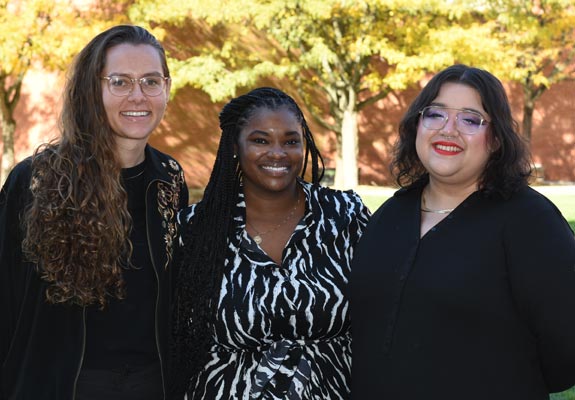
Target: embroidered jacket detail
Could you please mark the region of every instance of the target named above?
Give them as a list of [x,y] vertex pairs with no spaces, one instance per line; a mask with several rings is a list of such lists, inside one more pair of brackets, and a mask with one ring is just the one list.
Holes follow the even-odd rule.
[[175,161],[170,160],[168,165],[162,163],[165,168],[174,170],[175,172],[168,171],[168,175],[172,178],[170,183],[164,182],[158,182],[158,210],[162,218],[162,227],[165,228],[164,242],[165,242],[167,258],[164,267],[165,270],[172,260],[173,254],[174,240],[177,234],[176,219],[176,212],[179,208],[180,200],[180,191],[185,182],[183,172],[179,166]]

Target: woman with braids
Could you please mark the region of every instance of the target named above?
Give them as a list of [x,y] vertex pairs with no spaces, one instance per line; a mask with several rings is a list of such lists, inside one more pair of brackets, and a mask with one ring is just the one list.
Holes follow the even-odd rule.
[[[179,275],[176,301],[175,348],[176,368],[181,374],[176,384],[176,391],[188,390],[188,399],[344,399],[349,397],[350,378],[350,322],[346,289],[354,248],[368,220],[368,211],[356,193],[332,190],[319,185],[323,172],[323,163],[301,110],[291,97],[274,88],[259,88],[230,101],[220,113],[221,139],[213,171],[202,200],[179,213],[183,246],[178,258]],[[311,162],[311,183],[303,181],[309,158]]]
[[565,390],[575,383],[575,239],[569,225],[555,205],[527,185],[531,170],[528,149],[518,133],[503,85],[488,71],[463,65],[453,65],[436,74],[414,100],[401,121],[393,165],[397,182],[402,188],[381,206],[371,219],[355,255],[350,283],[350,296],[353,319],[353,362],[352,393],[354,399],[431,400],[548,400],[550,392]]
[[13,169],[0,194],[0,356],[1,366],[0,399],[82,400],[87,399],[164,399],[166,391],[172,272],[171,263],[177,211],[187,204],[188,194],[181,168],[175,160],[147,145],[148,138],[161,121],[167,104],[170,87],[169,73],[163,48],[147,30],[134,26],[116,26],[96,36],[77,56],[66,85],[61,121],[61,139],[41,148]]

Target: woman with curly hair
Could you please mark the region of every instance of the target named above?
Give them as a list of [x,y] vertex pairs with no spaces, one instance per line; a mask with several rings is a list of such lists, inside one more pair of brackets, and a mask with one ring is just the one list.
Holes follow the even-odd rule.
[[467,399],[472,400],[543,400],[549,398],[549,393],[564,390],[575,384],[575,240],[568,224],[555,205],[527,184],[531,169],[528,148],[518,133],[503,85],[495,76],[484,70],[463,65],[454,65],[436,74],[415,99],[402,119],[393,164],[399,190],[375,212],[357,250],[352,267],[351,296],[353,347],[352,395],[354,399],[433,400]]
[[[350,318],[346,293],[351,257],[368,218],[368,211],[357,194],[329,189],[319,184],[323,171],[323,163],[301,110],[290,96],[275,88],[259,88],[229,101],[220,114],[221,140],[212,174],[201,201],[179,213],[183,246],[177,262],[179,270],[176,304],[174,356],[179,377],[175,385],[176,393],[188,390],[188,399],[345,399],[349,397],[350,359]],[[311,183],[304,180],[308,159],[311,159]]]
[[167,376],[167,349],[171,295],[173,241],[176,235],[176,212],[189,201],[182,169],[175,160],[148,145],[148,138],[161,121],[169,98],[170,76],[163,47],[147,30],[136,26],[120,25],[100,33],[78,54],[67,82],[60,121],[61,139],[38,149],[33,156],[15,166],[0,193],[0,313],[3,319],[0,325],[1,399],[165,399]]

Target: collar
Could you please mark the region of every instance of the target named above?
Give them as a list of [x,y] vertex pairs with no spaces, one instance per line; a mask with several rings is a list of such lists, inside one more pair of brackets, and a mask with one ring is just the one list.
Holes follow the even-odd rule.
[[[245,229],[245,220],[246,206],[245,199],[243,191],[243,185],[240,185],[238,196],[238,201],[236,204],[236,210],[234,216],[234,220],[239,231]],[[300,178],[297,178],[297,182],[302,189],[304,193],[305,197],[305,202],[306,206],[304,216],[302,220],[307,220],[311,212],[313,206],[311,201],[313,185],[310,183],[305,181]]]
[[161,180],[170,183],[173,179],[173,174],[180,173],[180,167],[175,161],[151,146],[148,143],[145,148],[146,166],[146,174],[149,180]]

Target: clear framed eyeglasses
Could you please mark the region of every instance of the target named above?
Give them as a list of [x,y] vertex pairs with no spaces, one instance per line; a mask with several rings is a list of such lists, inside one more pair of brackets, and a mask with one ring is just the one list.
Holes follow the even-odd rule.
[[135,82],[139,84],[142,91],[146,96],[150,96],[152,97],[160,95],[166,89],[166,82],[171,78],[167,77],[151,75],[140,78],[132,78],[120,75],[109,75],[111,76],[102,77],[101,80],[107,80],[109,89],[112,95],[120,97],[129,95],[133,91]]
[[472,135],[484,131],[489,122],[479,113],[474,111],[438,106],[429,106],[424,108],[420,111],[421,119],[423,126],[428,129],[437,130],[444,128],[449,120],[449,111],[456,111],[455,118],[455,125],[457,130],[463,134]]

